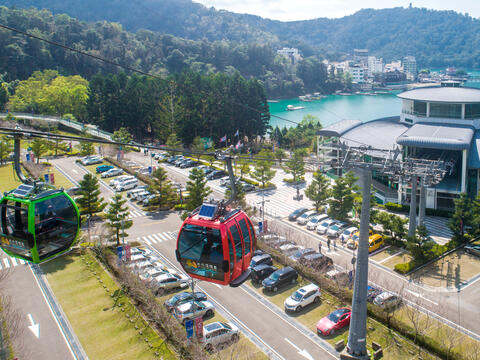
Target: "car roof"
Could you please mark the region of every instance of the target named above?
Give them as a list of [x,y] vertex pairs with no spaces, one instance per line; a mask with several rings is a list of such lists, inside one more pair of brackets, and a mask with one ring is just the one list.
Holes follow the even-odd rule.
[[252,258],[252,260],[258,261],[259,260],[265,258],[269,258],[271,257],[270,254],[265,253],[263,254],[257,255]]
[[385,291],[381,293],[376,297],[380,299],[385,299],[389,298],[393,296],[397,296],[397,295],[391,292]]
[[283,268],[278,270],[277,271],[282,274],[287,272],[294,271],[295,271],[292,267],[288,266],[287,266]]
[[344,232],[348,231],[351,232],[359,230],[357,228],[352,226],[353,227],[349,227],[344,230]]
[[317,290],[319,287],[316,285],[312,283],[307,285],[306,285],[299,289],[297,291],[301,293],[305,293],[313,290]]

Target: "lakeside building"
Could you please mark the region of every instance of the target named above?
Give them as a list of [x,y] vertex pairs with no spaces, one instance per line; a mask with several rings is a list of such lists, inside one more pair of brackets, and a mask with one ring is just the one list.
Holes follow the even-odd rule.
[[[470,197],[478,196],[480,189],[480,88],[461,87],[459,83],[448,82],[438,86],[418,88],[401,93],[397,95],[402,101],[402,109],[399,116],[379,119],[363,123],[358,120],[345,120],[331,125],[325,128],[332,141],[339,141],[348,145],[357,146],[361,144],[378,149],[388,150],[401,149],[401,158],[440,159],[454,164],[453,170],[437,185],[426,189],[426,208],[443,209],[453,209],[454,205],[453,200],[462,192],[466,192]],[[384,202],[391,201],[401,203],[409,203],[411,185],[404,180],[395,182],[379,173],[373,173],[374,185],[377,198]],[[329,156],[333,158],[340,158],[341,154],[336,153],[331,146],[325,145],[322,149],[322,156]],[[370,157],[380,157],[380,153],[371,152]]]
[[354,49],[353,60],[355,63],[363,65],[365,67],[369,66],[368,65],[368,49]]
[[352,76],[352,82],[358,84],[363,84],[365,81],[365,76],[366,74],[364,66],[360,64],[354,63],[350,63],[346,69],[344,70],[347,72]]
[[295,64],[302,60],[303,58],[297,48],[287,48],[285,47],[277,51],[277,54],[282,56],[290,60],[292,64]]
[[372,79],[373,79],[374,75],[375,74],[379,74],[384,72],[384,69],[383,58],[378,58],[374,56],[368,56],[368,77]]
[[407,78],[412,81],[416,80],[417,74],[417,67],[416,60],[414,56],[405,56],[402,61],[403,71],[407,74]]

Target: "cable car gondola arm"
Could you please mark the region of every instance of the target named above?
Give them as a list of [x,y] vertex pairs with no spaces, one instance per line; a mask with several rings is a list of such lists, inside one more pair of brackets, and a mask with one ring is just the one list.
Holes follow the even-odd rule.
[[20,162],[20,152],[21,148],[20,143],[20,136],[16,135],[15,137],[14,135],[14,165],[15,171],[17,175],[22,183],[28,183],[30,182],[28,178],[24,175],[21,169]]

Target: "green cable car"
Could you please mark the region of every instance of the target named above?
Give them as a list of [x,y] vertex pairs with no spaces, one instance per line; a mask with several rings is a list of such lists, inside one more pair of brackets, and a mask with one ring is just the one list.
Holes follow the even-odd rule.
[[74,243],[79,233],[80,218],[78,209],[72,198],[62,189],[56,189],[43,183],[35,183],[31,184],[23,184],[10,192],[6,192],[0,202],[0,246],[8,255],[35,263],[40,263],[69,250]]

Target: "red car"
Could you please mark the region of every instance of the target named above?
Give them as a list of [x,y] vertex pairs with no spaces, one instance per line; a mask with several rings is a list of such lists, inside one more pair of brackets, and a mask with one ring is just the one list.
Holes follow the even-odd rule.
[[336,331],[341,329],[349,325],[350,321],[351,314],[351,310],[348,308],[341,308],[334,311],[320,320],[317,324],[317,334],[323,336],[334,335]]

